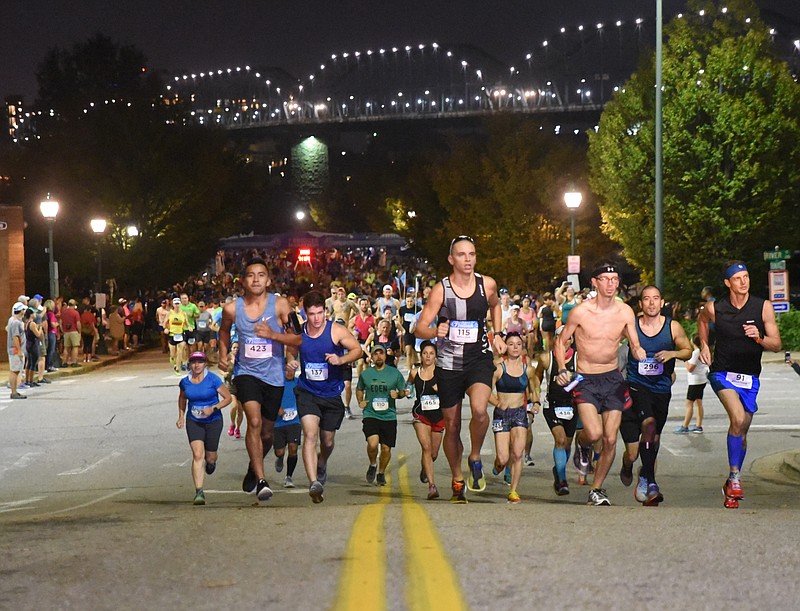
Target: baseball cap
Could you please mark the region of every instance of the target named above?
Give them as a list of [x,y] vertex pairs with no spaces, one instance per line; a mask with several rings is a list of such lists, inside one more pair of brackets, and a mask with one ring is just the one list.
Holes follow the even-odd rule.
[[21,312],[26,309],[26,305],[20,302],[16,302],[12,307],[12,314],[17,314]]
[[376,344],[376,345],[372,347],[371,352],[372,353],[379,351],[381,351],[385,353],[386,351],[385,347],[381,344]]
[[27,296],[23,294],[18,297],[18,302],[27,302],[30,298]]
[[118,301],[119,304],[122,304],[127,303],[127,300],[124,298],[120,298]]
[[510,309],[513,310],[515,309],[518,310],[520,309],[520,306],[516,304],[512,304],[514,305],[511,305]]
[[42,295],[37,293],[37,294],[34,295],[34,299],[36,299],[41,302],[42,300],[43,302],[43,297]]
[[206,354],[203,352],[199,351],[195,351],[190,354],[188,360],[189,362],[198,361],[206,361],[207,359]]
[[357,298],[355,297],[357,297],[355,293],[352,292],[347,295],[347,298],[352,300]]
[[77,303],[75,299],[71,299],[68,301],[68,305],[73,306],[77,306]]
[[178,297],[174,297],[172,301],[173,304],[179,304],[181,303],[181,299]]
[[393,287],[391,285],[387,284],[383,286],[383,291],[388,290],[386,289],[393,291]]

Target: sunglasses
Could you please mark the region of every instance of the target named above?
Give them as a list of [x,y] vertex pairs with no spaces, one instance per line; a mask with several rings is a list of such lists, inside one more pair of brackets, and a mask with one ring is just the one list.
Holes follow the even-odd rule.
[[451,250],[455,243],[462,241],[468,241],[474,245],[475,243],[474,239],[470,236],[466,235],[458,235],[452,240],[450,246]]

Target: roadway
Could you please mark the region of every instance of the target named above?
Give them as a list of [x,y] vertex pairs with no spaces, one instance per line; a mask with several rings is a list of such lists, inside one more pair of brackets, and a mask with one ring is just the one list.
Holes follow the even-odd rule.
[[[296,490],[283,490],[270,453],[265,467],[276,496],[261,506],[239,489],[247,462],[244,441],[222,435],[218,470],[206,480],[208,506],[194,507],[186,433],[175,428],[177,381],[160,353],[151,351],[84,375],[57,378],[52,385],[31,391],[29,401],[0,400],[0,609],[87,608],[95,609],[252,607],[371,609],[574,607],[628,608],[645,605],[694,608],[795,608],[800,591],[795,571],[800,557],[797,532],[798,484],[777,472],[777,458],[800,446],[797,407],[800,379],[782,363],[767,363],[743,481],[747,497],[738,511],[723,509],[720,487],[727,473],[725,451],[726,416],[707,387],[705,434],[672,435],[682,417],[686,374],[680,370],[659,463],[659,481],[667,500],[658,508],[642,508],[618,480],[619,456],[607,484],[612,508],[585,507],[587,489],[576,486],[570,466],[571,496],[556,498],[551,485],[551,438],[542,417],[534,423],[534,467],[525,467],[518,506],[505,503],[506,485],[492,476],[485,494],[470,494],[468,506],[450,505],[445,456],[435,464],[442,500],[426,502],[427,487],[418,482],[419,452],[410,422],[409,403],[401,403],[398,442],[384,489],[364,482],[367,464],[360,420],[344,421],[331,462],[323,505],[311,505],[301,459],[295,474]],[[492,440],[482,450],[485,466],[493,460]]]

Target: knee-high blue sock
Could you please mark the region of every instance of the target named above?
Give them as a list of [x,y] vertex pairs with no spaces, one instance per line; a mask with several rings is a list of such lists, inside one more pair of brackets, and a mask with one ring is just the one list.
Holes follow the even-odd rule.
[[729,461],[729,465],[733,465],[737,466],[737,469],[740,469],[744,459],[743,440],[742,436],[734,436],[729,433],[727,436],[727,446]]
[[747,451],[747,445],[746,438],[743,437],[742,440],[741,450],[739,460],[737,464],[740,471],[741,471],[745,458]]
[[553,456],[557,474],[560,481],[566,481],[567,479],[566,475],[567,453],[566,449],[553,447]]

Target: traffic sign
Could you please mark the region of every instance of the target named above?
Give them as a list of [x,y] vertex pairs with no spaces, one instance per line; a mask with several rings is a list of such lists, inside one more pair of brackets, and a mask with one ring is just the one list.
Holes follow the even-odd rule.
[[580,256],[576,255],[568,255],[567,259],[568,263],[568,274],[576,274],[580,273]]
[[770,270],[776,270],[781,271],[786,269],[786,260],[782,259],[780,260],[773,260],[769,261],[770,266]]
[[774,302],[772,303],[775,313],[784,313],[789,311],[789,303],[785,301],[779,302]]
[[788,301],[789,285],[788,271],[773,270],[769,272],[769,295],[770,301]]
[[763,259],[766,261],[770,261],[786,259],[791,259],[792,255],[792,250],[785,249],[781,250],[763,251]]

